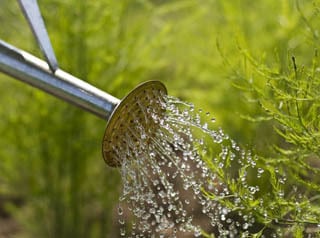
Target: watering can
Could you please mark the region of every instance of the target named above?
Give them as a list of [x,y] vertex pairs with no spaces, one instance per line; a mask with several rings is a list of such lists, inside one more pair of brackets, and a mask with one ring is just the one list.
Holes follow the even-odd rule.
[[157,99],[167,94],[166,87],[159,81],[150,81],[140,84],[121,100],[95,87],[59,68],[43,19],[36,0],[19,0],[19,3],[30,25],[34,35],[41,49],[46,61],[40,59],[1,40],[0,41],[0,71],[12,77],[46,92],[83,109],[107,121],[107,125],[102,144],[102,152],[105,162],[112,167],[120,166],[122,162],[115,159],[115,149],[114,145],[120,141],[121,133],[125,132],[133,118],[144,118],[149,115],[145,115],[139,117],[141,105],[137,105],[136,100],[143,98],[142,102],[144,107],[158,108],[159,106]]

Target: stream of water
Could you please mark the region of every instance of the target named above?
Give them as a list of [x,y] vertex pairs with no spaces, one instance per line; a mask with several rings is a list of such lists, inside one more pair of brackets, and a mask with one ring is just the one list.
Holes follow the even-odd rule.
[[[238,168],[245,165],[255,167],[255,161],[248,152],[243,150],[220,129],[214,129],[215,119],[208,113],[195,109],[193,105],[170,96],[162,96],[159,100],[159,104],[163,110],[155,110],[146,107],[145,112],[152,116],[146,116],[144,122],[136,120],[134,126],[128,130],[124,139],[126,147],[117,151],[119,160],[122,161],[121,172],[123,184],[123,188],[118,211],[121,237],[201,237],[206,234],[214,234],[220,237],[236,237],[252,227],[255,221],[253,217],[247,214],[242,216],[240,207],[237,213],[231,210],[221,199],[240,206],[241,198],[231,192],[224,179],[228,176],[223,174],[227,167],[232,177],[242,181],[243,186],[247,187],[245,174],[241,176],[237,170],[229,168]],[[251,186],[249,196],[253,196],[259,190],[259,186]],[[151,129],[145,125],[152,125]],[[229,177],[231,183],[233,178]]]

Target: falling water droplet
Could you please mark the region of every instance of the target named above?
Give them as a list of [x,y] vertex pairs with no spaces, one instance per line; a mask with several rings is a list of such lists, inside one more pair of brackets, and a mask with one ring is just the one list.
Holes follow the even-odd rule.
[[280,190],[278,193],[278,196],[281,198],[285,197],[284,196],[284,191]]
[[118,207],[118,215],[122,216],[121,215],[123,214],[123,210],[122,207]]
[[198,229],[194,232],[194,236],[197,237],[201,236],[201,231],[202,230]]
[[206,130],[208,129],[208,124],[206,123],[204,123],[202,127],[205,131]]
[[242,227],[244,230],[248,229],[249,225],[248,223],[244,223],[242,226]]
[[124,228],[120,228],[120,236],[124,237],[126,234],[126,230]]

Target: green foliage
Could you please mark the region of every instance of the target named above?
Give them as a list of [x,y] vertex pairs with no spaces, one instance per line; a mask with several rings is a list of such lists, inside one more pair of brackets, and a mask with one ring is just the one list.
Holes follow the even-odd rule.
[[[313,232],[318,232],[317,226],[320,220],[319,205],[319,174],[320,170],[319,137],[319,93],[320,85],[318,69],[318,57],[315,51],[315,55],[309,66],[299,67],[296,63],[295,57],[292,57],[292,67],[285,72],[273,69],[265,65],[260,65],[250,57],[247,53],[245,54],[248,58],[254,71],[254,78],[262,77],[266,82],[264,88],[251,84],[251,88],[266,117],[271,120],[275,131],[279,136],[278,143],[270,143],[274,152],[270,151],[269,154],[273,154],[272,158],[264,159],[259,159],[260,163],[263,160],[270,174],[269,178],[272,186],[271,191],[273,193],[272,200],[265,200],[266,206],[275,211],[266,211],[268,218],[287,225],[288,230],[297,237],[302,237],[304,232],[307,232],[309,226]],[[275,175],[275,168],[280,169],[283,179]]]
[[[293,48],[277,46],[276,50],[287,51],[286,59],[280,55],[265,55],[261,58],[257,59],[258,54],[250,49],[247,38],[238,43],[239,55],[243,56],[243,63],[240,67],[219,48],[220,53],[231,70],[230,76],[233,80],[235,86],[241,91],[251,105],[256,108],[254,112],[242,113],[244,119],[256,123],[258,127],[271,127],[270,132],[265,133],[264,147],[259,146],[249,149],[254,151],[254,155],[247,157],[248,162],[240,166],[238,175],[232,174],[233,167],[228,170],[217,170],[216,163],[211,163],[211,169],[217,172],[221,181],[226,184],[231,192],[226,198],[219,198],[220,202],[233,211],[239,211],[243,214],[253,214],[257,222],[257,226],[262,223],[262,229],[256,234],[257,236],[275,234],[279,236],[286,236],[303,237],[307,234],[318,235],[320,218],[319,195],[319,173],[320,169],[319,138],[319,117],[320,107],[319,102],[320,82],[318,53],[316,47],[318,38],[314,27],[320,25],[316,19],[318,10],[316,2],[311,9],[307,4],[302,8],[297,2],[293,21],[289,21],[292,25],[291,31],[299,34],[285,34],[288,42],[296,41],[300,43]],[[306,48],[310,48],[314,50],[313,56]],[[213,199],[217,199],[210,194],[206,194]],[[308,18],[304,13],[308,11]],[[256,166],[252,167],[252,160]],[[258,188],[258,192],[251,193]],[[259,168],[262,172],[259,176]],[[251,236],[248,232],[245,236]],[[241,200],[240,204],[237,199]]]

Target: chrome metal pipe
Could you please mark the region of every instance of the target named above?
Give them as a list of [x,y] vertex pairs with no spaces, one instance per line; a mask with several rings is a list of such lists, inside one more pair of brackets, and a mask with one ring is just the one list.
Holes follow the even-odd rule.
[[0,40],[0,71],[46,92],[88,111],[106,120],[109,118],[114,109],[120,102],[120,100],[81,80],[62,70],[58,69],[53,74],[50,70],[48,64],[44,61],[26,52],[16,48]]

